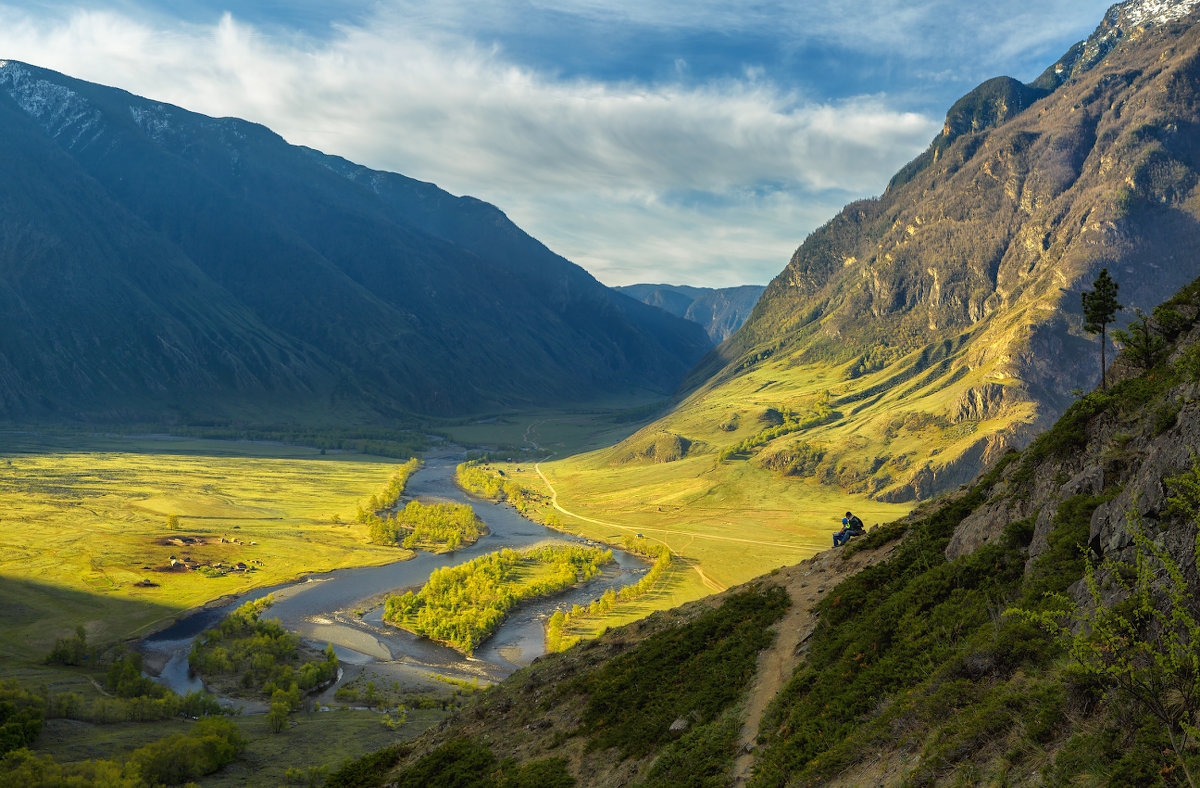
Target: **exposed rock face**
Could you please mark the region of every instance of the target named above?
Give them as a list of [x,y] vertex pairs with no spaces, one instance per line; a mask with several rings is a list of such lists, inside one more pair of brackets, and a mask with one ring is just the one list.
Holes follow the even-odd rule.
[[[1200,272],[1200,139],[1200,34],[1194,1],[1133,0],[1113,7],[1093,36],[1076,47],[1032,86],[1003,77],[985,83],[951,107],[943,131],[923,155],[899,172],[882,198],[853,203],[806,240],[764,295],[750,320],[692,374],[696,386],[709,374],[714,387],[768,367],[820,360],[830,366],[850,365],[833,406],[846,413],[846,428],[869,442],[883,429],[878,411],[905,409],[943,414],[951,424],[935,453],[913,457],[906,474],[892,477],[877,496],[890,501],[942,491],[963,477],[956,465],[995,458],[997,447],[1022,445],[1069,407],[1077,390],[1089,390],[1100,381],[1098,338],[1083,331],[1079,293],[1106,267],[1118,282],[1126,320],[1134,307],[1149,311]],[[980,452],[975,442],[955,439],[954,428],[975,425],[993,446]],[[890,453],[886,440],[862,450],[883,457]]]
[[951,408],[950,417],[951,422],[956,423],[968,420],[977,421],[998,417],[1003,414],[1007,401],[1008,387],[995,383],[987,383],[966,390]]
[[[1020,490],[1000,489],[988,503],[960,522],[945,553],[950,561],[999,538],[1007,526],[1032,517],[1036,523],[1030,549],[1030,562],[1044,551],[1059,505],[1077,496],[1097,496],[1118,489],[1114,497],[1097,505],[1092,514],[1088,542],[1093,553],[1100,556],[1115,552],[1119,556],[1131,545],[1130,518],[1136,518],[1151,531],[1168,513],[1166,478],[1184,473],[1192,465],[1195,449],[1200,443],[1200,383],[1182,383],[1134,412],[1107,412],[1086,421],[1080,450],[1066,456],[1058,452],[1039,463]],[[1175,529],[1169,537],[1183,564],[1192,565],[1190,536]],[[1200,341],[1200,329],[1194,329],[1178,346],[1172,358],[1178,360]],[[1011,478],[1015,469],[1007,469],[1005,476]]]

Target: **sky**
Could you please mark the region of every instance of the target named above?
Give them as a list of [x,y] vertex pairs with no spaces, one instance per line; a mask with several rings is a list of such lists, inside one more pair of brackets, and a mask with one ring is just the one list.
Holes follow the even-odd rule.
[[492,202],[529,233],[611,286],[653,281],[715,287],[766,283],[781,271],[802,240],[851,200],[881,194],[893,173],[923,150],[940,129],[948,106],[980,82],[1002,74],[1029,82],[1098,24],[1109,3],[1084,0],[966,2],[962,0],[809,0],[803,3],[771,0],[438,0],[340,0],[101,0],[84,3],[0,1],[0,58],[23,61],[207,114],[240,117],[267,125],[288,140]]

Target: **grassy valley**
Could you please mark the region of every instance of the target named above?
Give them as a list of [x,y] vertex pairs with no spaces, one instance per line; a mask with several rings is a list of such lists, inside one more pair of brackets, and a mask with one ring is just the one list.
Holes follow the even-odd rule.
[[406,555],[403,548],[369,545],[367,527],[354,521],[355,508],[385,487],[396,470],[396,460],[291,446],[178,439],[79,438],[6,433],[0,480],[0,580],[7,588],[6,624],[0,652],[8,658],[35,659],[47,652],[55,640],[82,625],[94,641],[107,642],[137,636],[215,598],[295,578],[304,573],[396,560]]
[[[1193,568],[1200,514],[1200,468],[1192,451],[1200,425],[1200,288],[1197,282],[1169,304],[1184,318],[1180,336],[1149,359],[1125,353],[1114,370],[1115,385],[1083,397],[1023,452],[1010,452],[981,478],[854,542],[706,599],[648,617],[541,661],[476,697],[437,732],[379,754],[359,784],[450,784],[451,764],[502,763],[506,774],[525,768],[551,769],[565,785],[809,785],[1185,785],[1200,768],[1200,745],[1191,726],[1200,678],[1193,659],[1200,580]],[[737,630],[734,621],[756,621],[751,630]],[[450,750],[477,760],[447,759]]]

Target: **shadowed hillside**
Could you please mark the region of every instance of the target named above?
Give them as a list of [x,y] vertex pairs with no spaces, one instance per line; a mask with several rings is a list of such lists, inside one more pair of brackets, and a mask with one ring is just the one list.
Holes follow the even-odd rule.
[[9,60],[0,64],[0,126],[10,155],[0,177],[0,416],[50,415],[124,419],[180,413],[225,414],[255,407],[271,414],[317,408],[340,414],[455,413],[488,407],[556,402],[642,388],[669,391],[710,344],[698,327],[609,290],[517,228],[496,207],[394,174],[373,171],[288,143],[262,126],[230,118],[216,119]]

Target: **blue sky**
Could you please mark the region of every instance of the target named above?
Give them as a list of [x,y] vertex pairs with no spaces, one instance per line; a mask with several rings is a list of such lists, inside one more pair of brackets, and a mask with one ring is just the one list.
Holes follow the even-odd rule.
[[4,3],[0,0],[0,57],[21,60],[210,114],[238,116],[266,124],[290,140],[493,202],[530,233],[610,285],[649,281],[714,286],[767,282],[780,271],[803,238],[853,198],[880,194],[893,172],[927,146],[954,100],[983,80],[1003,73],[1028,82],[1097,26],[1108,4],[1091,0],[973,3],[944,0],[757,2],[594,0],[486,2],[475,0],[344,0],[340,2],[227,0]]

